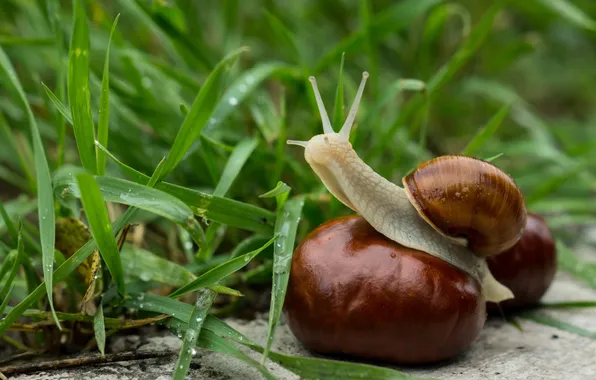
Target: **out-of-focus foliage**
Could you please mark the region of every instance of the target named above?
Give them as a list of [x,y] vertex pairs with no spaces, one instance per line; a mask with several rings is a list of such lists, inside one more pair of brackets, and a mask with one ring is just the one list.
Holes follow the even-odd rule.
[[[118,329],[156,322],[150,319],[127,319],[119,325],[113,318],[129,314],[118,291],[138,295],[135,302],[144,318],[164,313],[174,318],[176,303],[195,302],[188,315],[204,319],[209,310],[222,315],[238,313],[256,303],[263,286],[276,282],[272,305],[279,312],[285,287],[283,267],[295,244],[321,222],[350,212],[328,193],[302,157],[302,149],[286,145],[286,139],[306,140],[323,130],[308,77],[315,75],[332,121],[347,113],[363,71],[370,72],[352,140],[356,152],[376,171],[396,182],[419,162],[435,156],[465,152],[488,159],[508,172],[522,189],[530,210],[544,214],[561,244],[572,246],[586,225],[595,220],[596,162],[591,156],[596,149],[596,3],[590,0],[479,1],[405,0],[400,1],[170,0],[2,0],[0,7],[0,47],[5,54],[0,81],[0,195],[6,210],[0,222],[0,261],[7,274],[18,256],[20,269],[6,292],[5,319],[0,322],[0,335],[24,314],[48,321],[47,291],[53,288],[56,318],[65,323],[102,301],[100,317],[85,319],[91,332],[81,334],[89,340],[98,335],[103,350],[104,339]],[[216,338],[221,331],[199,320],[183,327],[186,348],[196,345],[225,352],[258,368],[267,377],[266,369]],[[48,185],[29,113],[15,90],[19,82],[38,127],[54,187],[55,221],[51,216],[51,195],[37,190]],[[226,277],[201,289],[199,296],[163,299],[211,270]],[[68,218],[81,219],[91,231],[56,229],[57,252],[50,251],[52,221],[63,227]],[[141,299],[150,288],[158,294],[152,307]],[[571,250],[563,248],[564,263],[577,262]],[[128,263],[132,254],[145,257],[146,265]],[[168,281],[159,268],[181,275]],[[76,245],[59,245],[71,237],[81,237]],[[342,93],[336,92],[343,58]],[[573,267],[578,278],[589,270],[579,270],[581,262]],[[215,338],[196,337],[202,328]],[[181,355],[180,364],[187,371],[188,358]],[[75,271],[80,262],[93,270]],[[239,256],[251,261],[237,267]],[[17,221],[24,221],[17,238]],[[277,323],[277,313],[271,316],[272,327]],[[46,281],[54,269],[54,283]],[[125,246],[120,259],[114,254]],[[129,231],[126,223],[139,225]]]

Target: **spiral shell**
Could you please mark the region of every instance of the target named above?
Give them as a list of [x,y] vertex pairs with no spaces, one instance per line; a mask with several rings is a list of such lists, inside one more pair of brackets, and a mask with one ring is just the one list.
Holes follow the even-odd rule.
[[510,248],[520,240],[526,224],[527,212],[522,193],[510,176],[494,165],[484,160],[460,155],[448,155],[435,158],[422,164],[402,179],[408,197],[421,216],[441,234],[461,244],[466,245],[478,256],[487,257],[500,253]]

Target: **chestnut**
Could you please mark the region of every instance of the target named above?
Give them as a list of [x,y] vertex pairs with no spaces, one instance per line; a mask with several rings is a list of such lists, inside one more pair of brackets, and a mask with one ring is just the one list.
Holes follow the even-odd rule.
[[309,350],[316,353],[355,357],[400,364],[414,364],[429,363],[451,358],[467,349],[477,337],[486,320],[486,303],[480,282],[464,271],[430,254],[401,245],[378,232],[362,216],[355,215],[331,219],[309,233],[296,249],[293,257],[284,308],[284,313],[290,329],[296,338]]
[[[521,238],[513,247],[500,254],[487,258],[489,268],[495,278],[513,292],[514,298],[500,302],[499,305],[504,308],[520,308],[527,307],[537,304],[552,284],[557,268],[557,259],[556,246],[551,232],[544,218],[536,213],[528,213],[526,225]],[[493,309],[497,304],[490,302],[489,309]]]

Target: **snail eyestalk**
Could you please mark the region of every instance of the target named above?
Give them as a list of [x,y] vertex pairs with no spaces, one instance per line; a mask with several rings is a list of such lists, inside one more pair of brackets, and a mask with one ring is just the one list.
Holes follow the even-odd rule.
[[362,75],[362,79],[348,116],[345,121],[339,133],[340,136],[346,140],[349,140],[350,133],[356,116],[361,98],[363,93],[367,78],[368,78],[369,74],[365,71]]
[[319,91],[317,85],[315,77],[311,76],[308,80],[311,82],[315,97],[322,121],[323,125],[323,129],[325,134],[333,134],[334,132],[324,105]]
[[308,144],[308,141],[292,140],[287,140],[286,143],[290,145],[294,145],[301,146],[305,148]]

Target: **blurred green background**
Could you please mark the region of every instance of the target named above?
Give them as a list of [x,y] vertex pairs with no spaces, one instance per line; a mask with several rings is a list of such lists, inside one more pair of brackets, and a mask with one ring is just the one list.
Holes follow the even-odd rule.
[[[480,158],[490,158],[514,178],[526,197],[530,210],[543,214],[559,240],[571,245],[595,217],[596,162],[591,155],[596,145],[596,4],[593,0],[461,1],[419,0],[388,1],[182,0],[82,1],[89,23],[89,72],[92,118],[97,125],[100,95],[108,38],[116,15],[121,14],[111,42],[109,69],[109,151],[125,164],[149,176],[170,150],[188,111],[210,72],[223,57],[241,47],[249,48],[225,72],[215,108],[201,134],[167,180],[174,184],[275,211],[275,199],[259,197],[282,181],[292,188],[290,196],[306,196],[296,242],[321,222],[350,211],[330,196],[302,157],[302,149],[285,144],[286,139],[306,140],[323,130],[307,77],[314,75],[337,131],[351,103],[363,71],[370,72],[352,141],[358,154],[376,171],[400,184],[402,176],[419,162],[440,155],[466,152]],[[14,66],[39,125],[51,172],[81,164],[73,129],[56,108],[43,85],[68,107],[67,84],[73,17],[71,1],[0,0],[0,45]],[[12,216],[32,215],[35,193],[27,178],[34,171],[30,130],[26,112],[5,82],[0,82],[0,196]],[[184,251],[185,231],[162,219],[146,215],[147,232],[138,246],[181,265],[194,274],[204,273],[205,268],[267,242],[258,232],[218,224],[207,232],[213,259],[198,263],[171,251]],[[260,289],[271,282],[272,260],[267,255],[228,285]],[[130,178],[111,158],[107,158],[107,177]],[[40,235],[34,220],[25,226],[34,247]],[[468,143],[481,133],[488,140],[467,152]],[[0,225],[6,251],[11,249],[5,223]],[[344,109],[337,103],[340,78]],[[255,304],[260,291],[240,305]],[[24,288],[14,296],[18,301],[28,293]],[[58,214],[79,216],[77,210],[63,211]],[[34,266],[40,265],[40,256],[31,255]],[[231,181],[223,187],[222,177]],[[343,76],[339,76],[343,56]],[[267,299],[260,306],[267,310]]]

